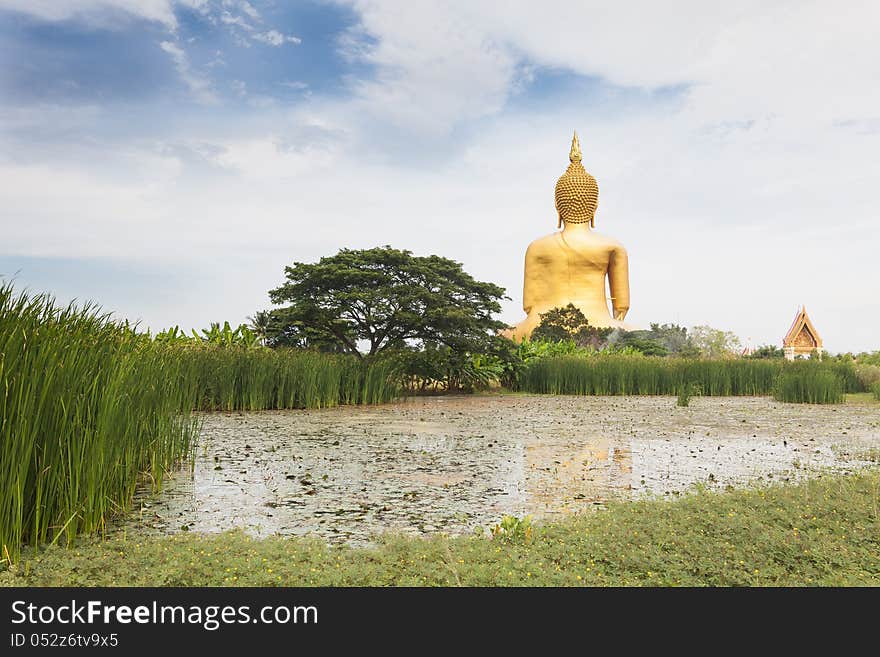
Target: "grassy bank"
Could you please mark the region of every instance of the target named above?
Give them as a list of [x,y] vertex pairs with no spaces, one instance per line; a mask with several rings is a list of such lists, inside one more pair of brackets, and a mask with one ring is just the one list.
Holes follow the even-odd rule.
[[340,404],[385,402],[397,395],[387,366],[364,366],[356,358],[291,351],[160,344],[117,323],[94,307],[56,306],[50,296],[15,294],[9,284],[0,285],[0,535],[0,558],[15,558],[23,543],[68,542],[79,533],[100,530],[112,515],[126,508],[142,475],[158,488],[165,472],[188,454],[199,428],[190,415],[193,409],[256,410],[279,408],[315,408]]
[[520,391],[548,394],[601,395],[679,395],[682,390],[691,389],[708,396],[758,396],[775,395],[777,399],[790,402],[837,403],[843,401],[843,392],[863,392],[864,387],[850,364],[833,362],[789,362],[778,360],[756,360],[746,359],[706,360],[661,358],[627,355],[561,355],[530,361],[519,376]]
[[660,500],[612,504],[607,511],[581,515],[556,524],[540,526],[512,541],[479,537],[448,539],[387,538],[375,549],[330,548],[309,540],[272,538],[257,541],[239,533],[204,536],[183,534],[165,538],[110,540],[83,539],[71,550],[51,548],[35,556],[31,551],[22,563],[0,573],[1,585],[185,585],[310,585],[323,586],[438,585],[442,586],[553,585],[880,585],[880,473],[874,471],[851,476],[825,477],[796,484],[755,489],[695,493],[675,501]]

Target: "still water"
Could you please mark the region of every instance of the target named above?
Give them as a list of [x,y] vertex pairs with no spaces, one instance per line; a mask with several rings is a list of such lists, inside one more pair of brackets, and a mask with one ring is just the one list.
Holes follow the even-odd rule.
[[135,510],[121,526],[145,533],[214,532],[240,527],[257,536],[315,534],[335,543],[364,544],[380,532],[463,534],[495,523],[506,514],[547,519],[602,506],[606,500],[644,496],[676,496],[699,482],[712,487],[794,479],[826,470],[847,471],[870,464],[880,451],[880,407],[874,405],[815,406],[777,403],[767,398],[695,398],[687,408],[678,408],[673,397],[573,397],[490,395],[432,397],[373,407],[342,407],[320,410],[206,414],[195,461],[167,479],[160,495],[138,494]]

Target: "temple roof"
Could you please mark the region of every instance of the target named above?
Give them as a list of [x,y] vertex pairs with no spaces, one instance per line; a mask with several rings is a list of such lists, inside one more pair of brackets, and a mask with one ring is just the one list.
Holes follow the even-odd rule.
[[805,305],[801,309],[797,314],[789,330],[783,340],[783,346],[793,346],[796,339],[804,329],[812,336],[815,341],[817,347],[822,347],[822,341],[805,310]]

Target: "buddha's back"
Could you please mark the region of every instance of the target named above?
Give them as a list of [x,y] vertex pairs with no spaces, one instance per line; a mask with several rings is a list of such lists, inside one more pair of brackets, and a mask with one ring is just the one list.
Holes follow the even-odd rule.
[[[523,305],[528,317],[513,329],[509,337],[520,340],[529,335],[540,322],[540,315],[554,308],[563,307],[571,303],[578,307],[593,326],[626,326],[622,321],[629,307],[628,270],[627,252],[619,242],[592,230],[598,198],[598,185],[580,163],[580,148],[575,134],[570,155],[571,164],[556,186],[556,204],[563,230],[535,240],[528,247],[525,260]],[[613,317],[608,311],[605,277],[608,276],[614,312]]]

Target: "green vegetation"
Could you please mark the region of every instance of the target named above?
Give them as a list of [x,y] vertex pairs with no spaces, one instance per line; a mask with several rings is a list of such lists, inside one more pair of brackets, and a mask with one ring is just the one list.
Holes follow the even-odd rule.
[[840,403],[844,401],[844,382],[840,377],[828,369],[805,366],[800,363],[795,366],[789,366],[779,377],[774,388],[773,395],[774,399],[784,402],[828,404]]
[[767,395],[772,393],[774,384],[781,368],[778,363],[755,360],[717,360],[663,359],[634,355],[591,355],[560,356],[538,359],[529,363],[520,376],[518,389],[528,392],[557,394],[596,395],[677,395],[685,385],[696,384],[704,395]]
[[662,324],[652,323],[649,330],[626,331],[618,329],[592,327],[579,308],[572,304],[563,307],[555,308],[541,315],[541,321],[531,334],[532,342],[571,343],[578,349],[640,353],[647,356],[673,356],[685,358],[719,358],[737,355],[739,348],[739,340],[734,334],[703,326],[693,327],[691,335],[686,328],[673,324]]
[[689,383],[681,386],[678,395],[676,405],[680,407],[688,407],[691,397],[700,393],[700,389],[699,386],[693,383]]
[[787,485],[720,492],[699,491],[675,501],[660,500],[612,503],[607,510],[579,515],[558,523],[533,526],[525,519],[504,520],[495,537],[429,538],[387,537],[374,549],[330,548],[318,540],[274,538],[256,540],[237,532],[214,535],[182,534],[161,538],[80,539],[72,549],[29,550],[21,563],[0,572],[0,586],[56,586],[60,585],[221,586],[435,586],[604,586],[799,586],[880,585],[880,505],[880,472],[871,471],[856,475],[827,477]]
[[352,356],[320,353],[290,349],[271,350],[267,348],[251,349],[196,347],[174,349],[173,356],[184,368],[185,378],[195,390],[196,398],[193,408],[200,410],[221,410],[228,411],[331,407],[341,404],[367,404],[387,402],[400,395],[393,366],[389,361],[362,362]]
[[113,323],[95,308],[57,307],[49,296],[13,295],[12,285],[0,285],[0,488],[0,544],[5,558],[15,557],[21,543],[69,540],[79,532],[91,532],[103,526],[108,515],[126,506],[142,471],[147,473],[156,487],[160,485],[164,471],[186,455],[199,428],[189,415],[196,401],[196,387],[186,384],[186,366],[119,324]]
[[872,384],[871,391],[873,395],[873,396],[876,401],[880,401],[880,382],[879,382]]
[[784,350],[780,347],[773,345],[762,345],[756,349],[749,355],[744,357],[756,359],[780,359],[784,358]]
[[715,359],[738,355],[742,350],[742,345],[738,336],[731,332],[717,329],[704,325],[693,327],[690,332],[689,341],[701,357]]
[[710,360],[654,358],[642,356],[595,352],[578,352],[574,354],[533,359],[524,366],[518,377],[519,391],[549,394],[602,395],[678,395],[694,385],[701,394],[711,396],[774,395],[779,401],[817,403],[838,403],[844,401],[843,392],[861,392],[865,389],[851,366],[845,363],[812,361],[790,362],[773,359],[723,359]]
[[191,410],[257,410],[283,408],[308,408],[389,401],[399,394],[391,363],[359,360],[355,357],[259,347],[245,331],[215,325],[202,336],[185,337],[176,328],[153,339],[113,320],[93,306],[59,308],[48,295],[14,295],[11,284],[0,286],[0,488],[0,558],[15,558],[22,543],[69,542],[76,534],[102,529],[110,516],[126,508],[143,473],[158,488],[165,472],[188,454],[199,428]]
[[853,362],[859,365],[870,365],[880,367],[880,350],[876,351],[870,352],[862,352],[858,354],[849,353],[837,354],[836,359]]
[[349,354],[368,361],[380,357],[392,363],[402,385],[410,392],[472,391],[497,384],[505,368],[502,356],[510,351],[506,340],[492,333],[506,326],[491,316],[499,311],[504,289],[493,284],[478,281],[462,270],[461,264],[438,256],[420,257],[387,246],[365,250],[344,249],[315,263],[297,263],[285,268],[286,282],[269,293],[272,302],[288,306],[257,314],[251,320],[255,330],[265,333],[268,345],[306,347],[323,351]]
[[444,346],[458,353],[486,353],[492,331],[504,328],[505,324],[492,318],[499,310],[505,290],[494,284],[477,281],[463,270],[461,264],[439,256],[418,257],[407,251],[386,247],[363,250],[342,249],[335,255],[322,258],[318,263],[296,263],[285,268],[286,282],[268,293],[273,303],[290,305],[271,311],[269,338],[272,345],[303,346],[348,353],[363,358],[357,345],[365,345],[366,357],[409,348],[414,344]]
[[544,341],[557,343],[571,341],[579,348],[592,348],[597,349],[605,345],[606,341],[612,330],[611,328],[599,328],[591,326],[581,310],[573,304],[569,303],[566,307],[552,309],[546,313],[541,314],[541,323],[532,331],[531,340]]
[[258,334],[252,331],[246,325],[240,325],[234,329],[230,326],[229,322],[224,322],[223,326],[219,323],[212,323],[209,329],[202,329],[201,335],[192,328],[191,335],[187,335],[176,326],[156,334],[155,341],[170,344],[207,344],[225,347],[239,347],[251,349],[261,346],[261,340]]
[[[415,393],[460,391],[469,392],[486,389],[500,381],[504,375],[506,361],[497,355],[456,351],[444,345],[429,344],[420,349],[400,350],[389,356],[393,361],[395,369],[403,386],[407,391]],[[500,339],[495,342],[503,347],[506,340]]]
[[[73,540],[74,536],[103,528],[112,515],[125,510],[142,476],[158,489],[165,472],[188,455],[199,428],[192,410],[247,411],[387,402],[406,390],[474,390],[500,384],[526,392],[600,395],[677,394],[682,406],[696,390],[705,395],[770,395],[784,401],[831,403],[842,401],[844,394],[879,390],[880,366],[844,358],[790,364],[776,359],[733,359],[653,358],[642,355],[645,340],[669,353],[686,354],[700,341],[675,325],[652,325],[648,336],[625,336],[613,345],[608,331],[593,329],[574,306],[547,315],[545,339],[516,344],[490,334],[502,325],[491,319],[504,290],[472,279],[454,262],[434,256],[423,258],[389,248],[341,252],[316,264],[287,267],[288,283],[272,292],[274,301],[291,301],[292,306],[251,318],[252,328],[216,323],[206,330],[186,334],[176,326],[153,337],[115,321],[92,305],[60,307],[47,295],[14,295],[12,285],[0,284],[0,446],[0,557],[15,561],[21,545]],[[278,346],[297,343],[332,352],[351,352],[360,339],[370,343],[370,354],[330,353]],[[715,348],[730,336],[703,331]]]
[[855,367],[850,363],[842,362],[831,360],[825,360],[817,361],[812,360],[808,361],[802,361],[788,362],[785,366],[797,368],[803,367],[804,372],[811,372],[811,366],[820,365],[819,369],[826,369],[834,373],[843,383],[844,391],[850,393],[863,392],[869,389],[859,377]]
[[865,389],[871,389],[873,385],[880,382],[880,366],[870,365],[861,365],[857,364],[855,367],[855,373],[857,378]]

